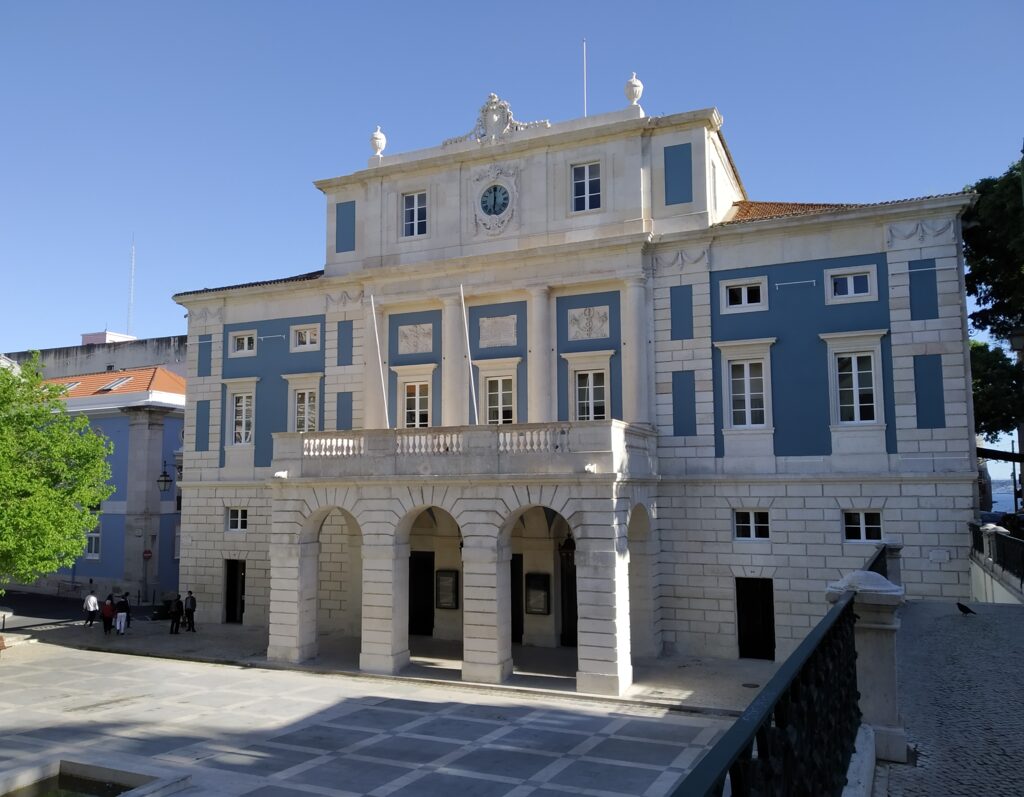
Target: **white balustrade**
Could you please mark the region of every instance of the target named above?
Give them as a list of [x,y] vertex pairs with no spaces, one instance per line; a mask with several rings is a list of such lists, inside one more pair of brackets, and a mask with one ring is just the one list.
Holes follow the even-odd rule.
[[314,436],[303,436],[303,456],[314,457],[347,457],[360,456],[365,453],[365,438],[361,435],[316,435]]
[[459,432],[413,432],[401,431],[396,436],[396,454],[401,455],[454,455],[463,453],[463,435]]
[[511,430],[499,430],[498,448],[501,453],[519,454],[524,453],[546,453],[561,450],[565,448],[567,436],[567,429],[557,429],[547,426],[540,428],[531,428]]

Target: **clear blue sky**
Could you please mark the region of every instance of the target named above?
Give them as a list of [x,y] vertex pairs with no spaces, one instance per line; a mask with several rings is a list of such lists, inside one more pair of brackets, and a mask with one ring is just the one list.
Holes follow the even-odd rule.
[[126,328],[130,236],[138,247],[134,334],[144,337],[184,333],[183,310],[169,299],[177,291],[297,274],[324,266],[324,202],[311,181],[363,168],[371,151],[367,137],[379,123],[388,136],[390,153],[430,146],[471,129],[478,108],[491,90],[510,101],[517,118],[563,120],[582,115],[581,38],[588,38],[590,113],[623,108],[622,85],[634,69],[646,85],[642,106],[655,116],[715,105],[725,117],[725,134],[752,199],[874,201],[958,190],[981,177],[1001,173],[1019,154],[1024,128],[1024,3],[1017,1],[963,3],[929,0],[764,3],[442,2],[16,2],[0,4],[0,351],[74,345],[82,332]]

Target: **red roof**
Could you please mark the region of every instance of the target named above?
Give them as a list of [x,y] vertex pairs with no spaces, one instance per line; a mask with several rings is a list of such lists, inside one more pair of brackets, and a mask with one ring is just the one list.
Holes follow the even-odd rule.
[[961,196],[969,196],[970,192],[956,192],[945,194],[872,203],[808,203],[761,201],[738,201],[734,203],[730,217],[718,225],[724,225],[758,221],[769,219],[812,215],[861,208],[883,207],[938,198]]
[[184,378],[162,367],[157,366],[61,377],[44,380],[48,383],[70,386],[65,397],[76,398],[122,393],[131,393],[155,391],[185,395],[186,391],[186,382]]

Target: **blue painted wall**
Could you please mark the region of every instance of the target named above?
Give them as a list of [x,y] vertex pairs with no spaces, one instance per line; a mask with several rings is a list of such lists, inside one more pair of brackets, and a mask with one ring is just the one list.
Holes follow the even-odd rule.
[[90,427],[108,437],[113,445],[113,453],[108,456],[108,462],[111,468],[111,478],[108,483],[112,484],[115,488],[115,492],[108,497],[107,501],[125,501],[127,496],[126,489],[128,474],[129,430],[129,420],[127,416],[95,418],[90,420]]
[[210,414],[210,400],[202,400],[196,402],[196,416],[195,451],[209,451]]
[[695,375],[693,371],[678,371],[672,373],[673,436],[688,436],[697,434],[696,421],[696,410]]
[[353,427],[353,394],[350,392],[338,392],[336,395],[337,406],[336,419],[336,430],[351,430]]
[[[288,431],[288,409],[289,385],[281,374],[324,373],[324,316],[316,316],[270,319],[224,326],[224,354],[222,372],[224,378],[258,377],[254,399],[254,463],[256,467],[266,467],[271,464],[273,453],[272,433]],[[291,325],[320,324],[320,347],[317,351],[289,353],[289,334]],[[227,346],[233,332],[254,328],[257,332],[257,351],[255,356],[234,358],[227,357]],[[228,439],[228,409],[224,401],[227,394],[226,387],[222,392],[221,443],[221,465],[223,466],[223,448]],[[323,428],[323,380],[321,376],[319,387],[318,428]]]
[[79,557],[73,568],[62,572],[73,572],[76,579],[99,578],[117,579],[122,577],[124,572],[125,518],[124,514],[100,514],[101,542],[100,559],[95,560]]
[[353,364],[353,323],[350,319],[338,322],[337,333],[337,366],[348,366]]
[[692,147],[690,143],[664,147],[665,204],[669,205],[689,203],[693,201],[692,156]]
[[675,340],[693,339],[693,292],[692,285],[681,285],[670,287],[670,339]]
[[[711,277],[712,335],[714,342],[776,337],[777,341],[771,348],[771,371],[775,456],[814,456],[831,454],[828,363],[827,346],[818,334],[889,328],[887,261],[883,253],[851,257],[768,265],[761,267],[712,272]],[[875,264],[880,300],[832,305],[825,305],[824,269],[860,266]],[[767,275],[769,310],[721,315],[719,304],[721,281],[739,278],[754,278]],[[887,334],[881,341],[883,391],[887,452],[896,453],[896,433],[890,340]],[[721,362],[720,351],[713,349],[714,406],[717,456],[723,453]]]
[[[558,420],[569,421],[569,370],[567,361],[561,357],[562,353],[610,350],[615,352],[610,359],[610,388],[611,418],[622,419],[622,403],[620,307],[619,291],[607,292],[558,297],[556,301],[557,358],[557,394]],[[609,306],[609,338],[573,341],[568,340],[568,310],[590,306]]]
[[939,317],[938,307],[937,278],[934,259],[912,260],[908,265],[911,314],[911,320],[920,320],[935,319]]
[[917,429],[946,428],[944,390],[943,385],[941,355],[914,355],[913,362],[917,426]]
[[356,247],[356,236],[355,232],[356,216],[356,205],[355,201],[336,203],[336,253],[354,251]]
[[198,339],[197,360],[197,377],[206,377],[211,375],[212,349],[212,335],[200,335]]
[[[468,308],[470,343],[470,351],[474,364],[488,359],[497,359],[509,357],[522,357],[516,372],[516,419],[520,424],[528,421],[527,391],[527,365],[528,349],[526,316],[527,308],[526,302],[509,302]],[[481,349],[479,345],[479,322],[481,318],[499,317],[516,315],[516,345]],[[474,365],[474,382],[478,395],[470,399],[479,407],[479,397],[483,388],[480,383],[479,369]],[[471,409],[467,420],[471,423],[474,417]],[[482,423],[487,419],[481,418]]]
[[[433,371],[431,386],[431,423],[436,426],[441,424],[441,354],[442,350],[441,323],[441,310],[425,311],[390,315],[388,321],[389,325],[388,366],[396,366],[434,363],[438,366]],[[431,323],[433,327],[431,351],[412,354],[398,354],[398,330],[400,326]],[[390,427],[395,428],[398,398],[397,393],[397,374],[388,367],[388,414]]]

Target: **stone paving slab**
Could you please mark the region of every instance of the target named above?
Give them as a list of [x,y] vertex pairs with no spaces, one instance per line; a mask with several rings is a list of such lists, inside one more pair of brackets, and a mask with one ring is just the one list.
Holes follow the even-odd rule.
[[286,797],[315,794],[337,797],[411,795],[526,797],[533,795],[586,795],[590,797],[665,796],[728,728],[731,718],[671,711],[665,708],[551,695],[515,694],[398,680],[386,681],[138,657],[33,644],[8,650],[0,666],[0,770],[12,769],[60,756],[117,766],[148,763],[193,775],[188,795],[256,795]]

